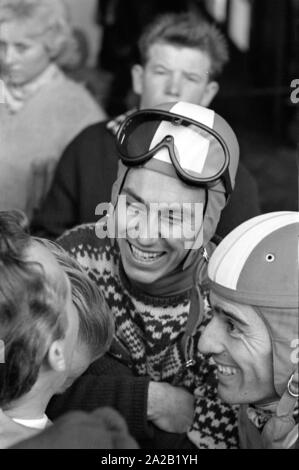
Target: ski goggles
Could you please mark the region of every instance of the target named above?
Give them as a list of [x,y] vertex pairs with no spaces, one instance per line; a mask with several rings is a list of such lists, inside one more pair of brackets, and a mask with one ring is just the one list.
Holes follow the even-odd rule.
[[222,182],[227,196],[231,194],[233,187],[229,171],[230,153],[227,144],[221,135],[215,130],[195,120],[168,111],[152,109],[138,111],[129,116],[123,123],[118,131],[116,145],[122,162],[129,167],[148,164],[145,166],[173,175],[173,169],[181,180],[190,185],[197,186],[212,187]]

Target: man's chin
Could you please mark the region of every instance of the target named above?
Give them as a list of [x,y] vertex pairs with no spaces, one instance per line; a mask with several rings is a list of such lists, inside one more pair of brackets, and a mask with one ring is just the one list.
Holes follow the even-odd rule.
[[136,267],[136,266],[129,265],[126,270],[126,267],[124,263],[124,269],[128,278],[132,281],[137,283],[140,284],[149,285],[155,282],[161,278],[161,273],[149,269],[148,270],[146,266],[140,267],[141,266]]
[[237,400],[237,397],[235,397],[233,392],[230,393],[228,389],[226,388],[224,389],[220,386],[218,386],[218,395],[219,397],[223,402],[231,405],[238,404],[241,402]]

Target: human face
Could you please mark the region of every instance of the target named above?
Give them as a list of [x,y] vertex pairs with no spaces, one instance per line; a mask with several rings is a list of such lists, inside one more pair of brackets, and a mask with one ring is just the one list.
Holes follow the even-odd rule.
[[[146,284],[152,283],[174,271],[187,255],[186,239],[190,241],[192,233],[196,238],[202,227],[202,209],[204,201],[204,190],[188,186],[178,179],[144,168],[136,168],[130,170],[126,178],[122,193],[126,198],[127,209],[125,214],[116,209],[116,214],[119,238],[118,242],[124,269],[129,278],[138,282]],[[167,211],[159,213],[155,208],[162,203],[166,208],[174,208],[173,213]]]
[[50,58],[48,53],[39,37],[33,33],[35,26],[33,22],[10,21],[0,24],[0,63],[4,70],[4,75],[8,83],[15,86],[21,86],[31,82],[36,78],[46,69],[50,62]]
[[274,384],[272,350],[271,340],[267,327],[256,311],[250,306],[229,301],[211,292],[210,301],[213,312],[213,317],[201,336],[198,347],[200,352],[204,354],[211,354],[217,366],[218,384],[218,392],[223,401],[233,404],[245,404],[250,403],[263,404],[277,399]]
[[132,69],[134,91],[139,95],[141,100],[140,105],[141,108],[147,108],[164,103],[179,101],[183,101],[204,106],[208,106],[218,91],[218,83],[209,80],[209,75],[211,64],[210,59],[206,53],[194,48],[184,47],[180,47],[165,43],[155,43],[149,48],[148,55],[148,59],[144,67],[137,65]]

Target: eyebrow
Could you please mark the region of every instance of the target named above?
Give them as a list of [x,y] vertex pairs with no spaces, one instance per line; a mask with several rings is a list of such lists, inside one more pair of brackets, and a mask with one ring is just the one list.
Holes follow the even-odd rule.
[[121,193],[121,194],[125,194],[133,198],[137,201],[146,206],[148,206],[148,204],[139,196],[130,189],[123,189]]
[[188,77],[189,76],[200,78],[203,78],[205,74],[204,72],[201,74],[193,72],[190,71],[190,72],[185,71],[185,73]]
[[241,319],[233,313],[225,310],[222,308],[218,306],[214,306],[216,307],[212,307],[212,311],[213,309],[216,313],[221,314],[225,316],[245,327],[249,327],[249,324],[243,320]]

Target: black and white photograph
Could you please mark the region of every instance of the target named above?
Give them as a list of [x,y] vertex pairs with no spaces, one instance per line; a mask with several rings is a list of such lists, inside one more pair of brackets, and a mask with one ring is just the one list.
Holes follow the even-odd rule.
[[37,451],[48,451],[44,462],[58,451],[69,450],[68,458],[80,465],[118,465],[130,468],[147,465],[199,465],[207,454],[200,450],[299,450],[299,214],[298,210],[299,112],[299,0],[0,0],[0,448],[8,460],[18,455],[23,463]]

